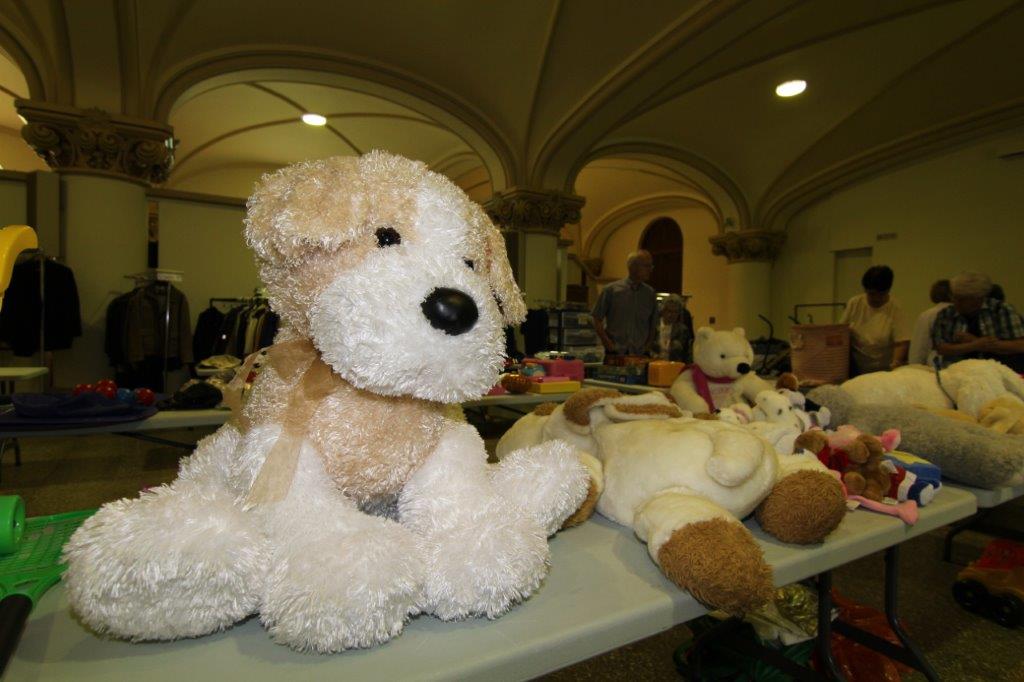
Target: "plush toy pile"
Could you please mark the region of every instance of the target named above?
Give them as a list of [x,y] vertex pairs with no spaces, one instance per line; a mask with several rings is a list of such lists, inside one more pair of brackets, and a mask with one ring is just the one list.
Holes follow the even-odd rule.
[[812,454],[780,456],[769,442],[749,428],[719,420],[692,419],[661,392],[624,396],[613,390],[583,389],[558,407],[539,410],[518,420],[497,445],[500,459],[520,450],[561,439],[598,458],[589,464],[595,472],[603,470],[603,488],[598,488],[597,510],[603,515],[634,530],[667,577],[705,603],[732,613],[743,613],[766,602],[772,594],[771,573],[756,542],[740,521],[754,510],[763,529],[786,542],[818,543],[838,525],[847,510],[841,485]]
[[[980,425],[952,419],[908,404],[859,402],[844,386],[821,386],[808,393],[809,400],[830,410],[833,423],[851,425],[867,433],[880,433],[889,428],[897,428],[901,434],[900,450],[925,458],[939,467],[944,476],[966,484],[983,488],[992,488],[1024,482],[1024,436],[1000,433]],[[909,375],[915,373],[928,376],[922,369],[908,369],[890,373]]]
[[503,326],[520,322],[526,312],[506,258],[502,237],[480,207],[449,181],[419,163],[376,151],[363,156],[302,163],[264,177],[248,204],[245,237],[255,252],[272,307],[285,323],[274,345],[254,362],[262,366],[246,403],[234,420],[200,443],[171,485],[104,506],[77,531],[65,548],[67,594],[72,609],[95,631],[133,640],[164,640],[213,633],[256,613],[276,641],[300,650],[324,652],[375,645],[398,635],[409,616],[423,611],[447,620],[476,615],[496,617],[540,587],[549,557],[546,538],[583,504],[593,486],[569,444],[551,441],[509,454],[498,467],[487,465],[483,442],[472,427],[451,417],[446,405],[484,394],[494,383],[503,360]]

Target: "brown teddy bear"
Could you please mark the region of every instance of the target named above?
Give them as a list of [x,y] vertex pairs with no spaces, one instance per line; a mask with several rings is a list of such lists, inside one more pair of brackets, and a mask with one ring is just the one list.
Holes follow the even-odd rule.
[[849,495],[859,495],[871,500],[882,501],[887,495],[891,485],[891,473],[883,467],[884,448],[882,442],[874,436],[867,434],[860,434],[852,439],[830,440],[825,431],[813,430],[800,434],[795,443],[795,447],[815,453],[825,466],[842,474],[842,479]]

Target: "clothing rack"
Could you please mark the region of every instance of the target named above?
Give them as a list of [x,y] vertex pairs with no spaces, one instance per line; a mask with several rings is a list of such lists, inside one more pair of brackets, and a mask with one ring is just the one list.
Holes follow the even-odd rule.
[[156,268],[150,268],[145,271],[126,275],[123,277],[133,280],[137,285],[143,284],[161,283],[165,284],[164,335],[162,373],[164,390],[166,391],[168,386],[170,330],[170,286],[172,282],[183,282],[184,271]]

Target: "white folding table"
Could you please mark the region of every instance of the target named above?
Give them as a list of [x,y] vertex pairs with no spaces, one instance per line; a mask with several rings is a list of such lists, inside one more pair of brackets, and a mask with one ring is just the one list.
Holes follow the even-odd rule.
[[995,527],[986,523],[986,519],[996,507],[1024,496],[1024,484],[1013,486],[1003,486],[993,489],[976,488],[958,483],[943,482],[943,488],[954,488],[967,492],[975,497],[978,511],[975,515],[961,520],[951,526],[945,537],[944,544],[943,559],[948,562],[952,559],[952,545],[956,536],[965,530],[976,530],[1020,541],[1024,538],[1024,534],[1019,529]]
[[[255,617],[223,633],[197,639],[163,643],[132,644],[94,636],[70,615],[61,585],[48,592],[38,603],[7,673],[10,680],[120,680],[243,679],[249,682],[289,680],[518,680],[532,678],[662,631],[702,615],[706,609],[663,577],[633,532],[598,516],[580,526],[560,533],[551,540],[552,570],[538,593],[497,620],[476,619],[448,624],[424,615],[413,620],[400,637],[381,647],[326,656],[300,654],[273,643]],[[774,571],[778,586],[827,572],[838,566],[887,548],[894,564],[899,543],[974,513],[977,502],[972,494],[949,486],[921,511],[919,522],[911,527],[892,517],[861,510],[849,513],[839,528],[821,545],[808,547],[788,545],[766,535],[748,521]],[[887,587],[895,586],[895,570],[887,571]]]

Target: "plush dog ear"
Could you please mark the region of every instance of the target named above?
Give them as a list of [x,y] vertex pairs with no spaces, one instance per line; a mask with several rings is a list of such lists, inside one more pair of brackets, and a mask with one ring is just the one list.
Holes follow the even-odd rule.
[[737,327],[733,329],[733,333],[741,337],[745,338],[745,329],[741,327]]
[[517,325],[526,318],[526,307],[521,293],[515,281],[507,254],[504,238],[482,208],[475,212],[474,219],[479,225],[473,226],[485,231],[486,243],[487,277],[491,288],[501,308],[505,325]]
[[696,333],[696,337],[701,340],[707,340],[713,335],[714,331],[711,327],[704,326],[699,328]]
[[279,265],[298,259],[314,249],[334,249],[355,235],[361,224],[361,208],[358,199],[362,192],[358,157],[335,157],[296,164],[262,176],[248,201],[244,232],[246,241],[262,262]]

